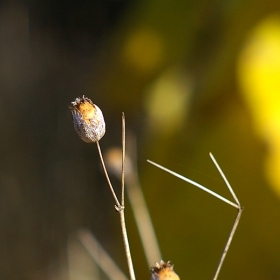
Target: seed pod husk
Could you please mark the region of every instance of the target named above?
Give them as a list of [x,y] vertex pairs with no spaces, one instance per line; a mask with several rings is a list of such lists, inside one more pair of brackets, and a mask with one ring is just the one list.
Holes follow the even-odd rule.
[[102,138],[105,133],[105,123],[104,118],[102,112],[98,106],[94,104],[91,100],[83,95],[82,98],[79,97],[74,100],[69,107],[71,111],[74,127],[81,139],[87,143],[93,143],[98,141]]
[[156,262],[151,268],[150,273],[151,271],[151,275],[150,280],[180,280],[179,276],[175,273],[173,269],[173,265],[169,262],[171,261],[165,262],[161,260],[160,263]]

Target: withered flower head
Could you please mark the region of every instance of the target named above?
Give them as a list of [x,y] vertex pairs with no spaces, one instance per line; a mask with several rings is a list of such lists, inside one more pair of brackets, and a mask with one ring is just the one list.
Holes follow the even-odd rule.
[[179,276],[175,273],[173,269],[173,265],[172,265],[169,260],[166,264],[165,262],[161,260],[160,263],[156,262],[151,268],[150,273],[151,271],[151,276],[150,280],[180,280]]
[[102,112],[98,106],[94,104],[91,100],[83,95],[82,98],[79,97],[74,100],[69,107],[71,111],[73,120],[74,127],[81,139],[87,143],[91,143],[99,141],[105,133],[105,123]]

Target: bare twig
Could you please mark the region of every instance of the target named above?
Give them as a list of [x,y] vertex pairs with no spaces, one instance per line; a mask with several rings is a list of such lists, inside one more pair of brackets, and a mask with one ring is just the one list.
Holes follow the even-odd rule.
[[238,213],[234,223],[228,239],[223,252],[217,268],[214,276],[213,280],[216,280],[217,279],[224,261],[227,253],[232,241],[234,235],[240,220],[242,212],[244,208],[242,207],[241,206],[239,201],[237,197],[229,183],[227,179],[211,152],[210,155],[210,156],[212,160],[226,184],[234,199],[238,205],[239,206],[238,211]]
[[237,217],[236,218],[232,229],[230,234],[223,252],[217,268],[215,274],[213,278],[213,280],[215,280],[217,279],[220,272],[222,266],[232,240],[238,225],[239,221],[240,220],[243,209],[242,206],[238,211]]
[[[125,186],[127,194],[135,220],[136,224],[142,244],[147,263],[149,267],[157,260],[162,260],[161,255],[158,243],[151,219],[148,208],[146,204],[143,192],[138,178],[137,159],[136,161],[137,155],[136,142],[134,137],[131,135],[126,140],[127,152],[126,150],[125,177]],[[115,147],[110,149],[106,151],[104,158],[109,174],[112,173],[116,175],[121,181],[122,171],[121,173],[122,151],[120,148]]]
[[102,112],[99,107],[92,102],[88,97],[82,96],[82,98],[77,98],[71,103],[70,110],[71,110],[74,127],[80,137],[84,142],[89,143],[96,143],[103,169],[110,189],[116,204],[115,208],[120,215],[120,220],[124,242],[124,246],[126,254],[129,270],[131,280],[135,280],[135,278],[131,256],[130,251],[127,234],[125,223],[124,208],[124,169],[125,147],[125,121],[124,112],[122,115],[122,150],[123,148],[122,157],[122,191],[121,204],[119,201],[114,190],[107,172],[100,146],[98,141],[105,135],[105,123],[104,118]]
[[106,178],[112,194],[115,200],[116,204],[117,207],[121,207],[121,205],[116,195],[112,185],[109,177],[108,174],[103,158],[101,150],[99,143],[99,141],[96,141],[97,146],[100,158],[102,165],[105,175]]
[[223,197],[222,196],[195,182],[194,181],[183,176],[162,166],[152,161],[148,160],[147,160],[148,162],[165,171],[173,175],[174,176],[179,178],[201,189],[206,192],[207,192],[230,205],[238,209],[239,209],[239,206],[236,204]]
[[123,238],[124,244],[125,253],[126,253],[127,262],[129,270],[130,278],[132,280],[136,280],[135,276],[132,259],[131,256],[126,227],[125,223],[124,208],[125,208],[124,203],[124,169],[125,149],[125,116],[123,112],[122,117],[122,201],[121,208],[118,209],[116,208],[120,215],[120,220]]
[[243,209],[241,206],[239,201],[228,181],[226,177],[219,166],[213,155],[210,152],[210,156],[212,160],[219,172],[226,184],[234,199],[236,203],[234,203],[216,193],[201,185],[183,176],[164,167],[149,160],[148,161],[148,162],[169,173],[195,186],[207,192],[223,201],[232,206],[238,209],[238,213],[234,223],[228,239],[223,252],[217,268],[214,276],[213,280],[217,279],[224,261],[231,243],[239,222],[240,220]]
[[216,160],[212,154],[213,153],[209,153],[210,156],[212,160],[219,172],[221,176],[225,182],[235,201],[240,208],[240,203],[237,197],[229,183],[226,177],[218,164]]
[[121,203],[124,208],[124,185],[125,177],[124,179],[125,171],[125,139],[125,116],[123,112],[122,115],[122,166],[121,183],[122,190],[121,195]]
[[[110,181],[103,159],[101,152],[100,146],[99,145],[97,141],[97,146],[99,151],[100,157],[102,163],[103,169],[112,193],[115,199],[116,203],[116,204],[115,208],[120,215],[120,221],[122,232],[124,244],[124,247],[126,255],[129,270],[130,278],[132,280],[136,280],[131,256],[130,250],[127,233],[125,221],[124,211],[124,195],[122,194],[123,199],[122,197],[123,203],[121,204],[120,204],[116,196],[113,188]],[[123,120],[125,120],[124,119],[124,115],[123,116]],[[123,121],[123,126],[125,122]],[[123,172],[122,170],[122,174],[124,174]]]
[[122,232],[124,244],[124,247],[126,255],[129,270],[130,278],[132,280],[136,280],[131,256],[130,250],[127,233],[125,221],[124,208],[125,208],[124,203],[124,170],[125,148],[125,117],[123,113],[122,118],[122,146],[123,144],[122,151],[122,195],[121,201],[122,201],[121,205],[116,195],[112,185],[109,177],[107,171],[103,158],[100,146],[98,141],[96,142],[98,148],[99,154],[105,175],[110,188],[112,194],[115,200],[116,204],[115,208],[120,215],[120,221]]
[[137,156],[137,152],[136,143],[135,139],[131,137],[129,142],[130,150],[131,168],[126,169],[126,189],[138,230],[140,238],[142,243],[148,266],[150,267],[152,263],[156,260],[160,260],[162,259],[160,250],[159,246],[153,225],[149,212],[139,180],[138,175],[137,161],[136,160]]

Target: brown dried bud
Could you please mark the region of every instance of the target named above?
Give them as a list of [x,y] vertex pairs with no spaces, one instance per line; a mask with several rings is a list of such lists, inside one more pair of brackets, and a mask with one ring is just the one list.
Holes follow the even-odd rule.
[[151,268],[151,276],[150,280],[180,280],[179,276],[175,273],[173,269],[173,264],[172,266],[169,260],[166,264],[165,262],[161,260],[160,263],[156,262]]
[[87,143],[91,143],[99,141],[105,133],[105,123],[102,112],[98,106],[94,104],[91,100],[83,95],[82,98],[76,98],[74,102],[71,102],[71,106],[69,106],[72,114],[73,121],[74,127],[81,139]]

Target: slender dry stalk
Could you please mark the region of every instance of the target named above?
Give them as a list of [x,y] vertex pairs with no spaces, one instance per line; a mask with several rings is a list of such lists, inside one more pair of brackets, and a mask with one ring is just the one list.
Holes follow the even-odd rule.
[[[126,154],[125,175],[125,180],[126,184],[125,186],[128,198],[131,208],[136,224],[139,234],[140,239],[142,244],[148,267],[157,260],[161,260],[161,254],[157,239],[151,218],[149,212],[142,189],[139,180],[138,176],[136,143],[135,139],[131,135],[126,141],[127,150]],[[122,174],[121,170],[121,166],[122,150],[116,147],[110,149],[106,151],[104,159],[109,173],[115,174],[120,180]]]
[[231,231],[220,260],[214,276],[213,280],[216,280],[217,279],[224,261],[231,243],[236,230],[240,220],[242,212],[244,208],[242,207],[241,206],[239,201],[237,197],[227,179],[211,152],[210,155],[210,156],[217,169],[225,182],[227,186],[235,201],[239,207],[238,209],[238,213],[234,223]]
[[213,155],[210,152],[210,156],[212,160],[219,172],[226,184],[235,201],[235,203],[232,202],[216,193],[201,185],[197,183],[192,180],[185,177],[158,164],[148,160],[148,162],[165,171],[193,185],[214,196],[228,204],[238,209],[238,213],[227,241],[217,268],[214,276],[213,280],[217,279],[226,256],[234,235],[241,217],[241,216],[243,209],[240,204],[238,199],[228,181],[218,164]]
[[99,141],[96,142],[99,154],[99,155],[103,169],[104,173],[108,183],[110,189],[116,204],[117,209],[118,208],[121,208],[121,205],[117,197],[112,185],[109,177],[108,174],[104,161],[101,149],[99,143]]
[[130,277],[131,280],[136,280],[135,275],[133,267],[125,222],[124,209],[124,170],[125,148],[125,117],[123,112],[122,117],[122,181],[122,185],[121,204],[119,201],[115,193],[114,189],[112,185],[104,162],[103,157],[99,143],[99,140],[104,136],[105,132],[105,123],[104,118],[102,112],[99,107],[92,102],[89,98],[84,96],[81,98],[76,98],[71,104],[70,108],[72,115],[74,127],[81,139],[87,143],[96,143],[99,155],[106,178],[110,189],[116,204],[115,208],[120,215],[120,221],[124,243],[124,247],[127,259]]
[[225,182],[227,186],[235,201],[239,207],[240,208],[241,206],[239,201],[237,197],[229,183],[226,177],[218,164],[216,160],[212,154],[211,151],[209,154],[212,160],[215,165],[221,176]]
[[121,193],[122,201],[121,208],[117,209],[120,215],[120,220],[123,238],[124,246],[129,270],[130,278],[132,280],[136,280],[135,276],[132,259],[131,256],[130,248],[128,240],[127,232],[125,223],[124,208],[125,208],[124,201],[124,169],[125,163],[124,165],[125,157],[125,116],[123,112],[122,114],[122,195]]
[[150,215],[140,183],[138,175],[137,159],[137,152],[136,141],[130,138],[130,150],[129,148],[131,163],[131,168],[127,170],[126,175],[126,188],[128,197],[133,213],[145,255],[148,266],[149,266],[157,260],[161,260],[162,258],[160,249],[156,235]]
[[174,176],[179,178],[199,188],[215,197],[238,209],[239,209],[239,206],[211,190],[192,180],[185,177],[158,164],[152,161],[148,160],[147,160],[148,162],[165,171],[173,175]]
[[122,151],[122,190],[121,199],[122,203],[120,204],[118,199],[112,186],[104,161],[98,140],[96,143],[98,148],[99,154],[104,172],[109,186],[116,203],[115,208],[120,215],[120,221],[123,239],[125,252],[127,260],[128,267],[131,280],[136,280],[133,265],[128,238],[125,221],[124,208],[125,208],[124,201],[124,170],[125,148],[125,117],[123,113],[122,116],[122,146],[123,144]]
[[244,208],[240,208],[239,210],[236,218],[232,229],[231,231],[225,247],[221,257],[217,268],[215,274],[213,278],[213,280],[216,280],[218,277],[223,264],[229,248],[231,244],[232,240],[238,225],[239,221],[240,220],[243,209]]
[[[121,204],[119,201],[112,186],[104,161],[99,142],[105,133],[105,124],[102,112],[90,99],[84,96],[81,98],[76,98],[70,107],[73,118],[74,127],[82,140],[88,143],[96,143],[104,172],[110,189],[116,204],[115,208],[120,215],[120,221],[122,232],[124,245],[130,277],[131,280],[136,280],[135,276],[130,250],[125,222],[125,218],[124,211],[125,207],[124,198],[124,190],[125,182],[124,178],[125,156],[125,117],[123,112],[122,115],[122,160],[121,183]],[[214,276],[213,280],[217,279],[231,243],[239,222],[243,209],[240,204],[238,199],[225,176],[212,154],[210,153],[211,158],[226,184],[234,199],[235,203],[229,200],[201,185],[187,178],[160,165],[148,160],[148,162],[169,173],[199,188],[232,206],[238,209],[238,213],[223,252]],[[163,266],[157,263],[153,268],[151,279],[158,279],[159,273],[165,280],[167,275],[164,269],[167,269],[169,276],[172,275],[173,279],[180,279],[173,271],[173,267],[166,263],[162,262]],[[88,237],[80,236],[81,242],[87,243],[86,247],[93,245],[88,243]],[[138,226],[139,229],[143,230],[143,227]],[[122,279],[120,275],[118,279]],[[143,204],[144,199],[141,203]],[[101,267],[102,264],[98,265]]]
[[121,195],[121,203],[124,207],[124,196],[125,178],[125,146],[126,148],[125,143],[125,116],[123,112],[122,115],[122,161],[121,184],[121,190],[122,188]]

